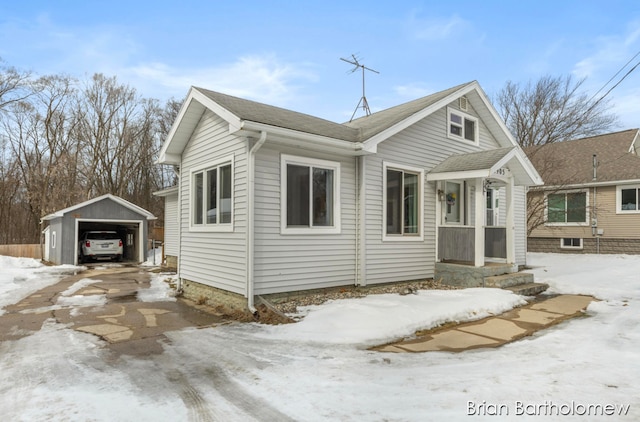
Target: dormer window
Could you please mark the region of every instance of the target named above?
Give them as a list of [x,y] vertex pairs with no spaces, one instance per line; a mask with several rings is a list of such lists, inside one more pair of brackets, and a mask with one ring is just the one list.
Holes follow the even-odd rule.
[[474,117],[453,108],[447,108],[448,126],[447,132],[449,138],[454,139],[466,141],[478,145],[478,119]]

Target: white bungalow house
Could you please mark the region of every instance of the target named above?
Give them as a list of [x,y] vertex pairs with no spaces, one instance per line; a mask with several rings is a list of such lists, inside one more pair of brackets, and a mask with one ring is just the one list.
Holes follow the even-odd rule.
[[491,285],[489,278],[516,271],[526,260],[525,188],[543,182],[504,124],[478,83],[474,81],[342,124],[200,88],[192,88],[160,152],[159,163],[174,166],[179,175],[178,187],[162,193],[173,216],[166,222],[176,234],[168,250],[176,250],[178,274],[185,296],[254,310],[255,297],[342,286],[362,286],[437,277],[448,283],[469,286]]

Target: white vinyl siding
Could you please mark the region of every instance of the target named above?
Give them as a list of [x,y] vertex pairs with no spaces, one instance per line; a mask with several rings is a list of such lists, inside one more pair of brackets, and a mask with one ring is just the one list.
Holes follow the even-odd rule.
[[[184,279],[245,295],[246,291],[246,221],[247,183],[246,142],[243,138],[230,134],[227,122],[207,110],[200,121],[183,153],[181,169],[180,188],[182,193],[180,208],[181,212],[180,275]],[[194,170],[205,169],[233,156],[232,196],[233,200],[233,232],[193,231],[190,226],[192,190],[190,173]]]
[[[514,197],[513,201],[514,205],[515,243],[515,260],[518,265],[526,265],[527,237],[527,229],[526,196],[526,188],[522,186],[515,186],[513,191]],[[501,213],[501,220],[504,221],[502,215],[506,215],[506,209],[502,208],[500,212]],[[501,198],[501,203],[505,203],[504,202]]]
[[176,192],[175,194],[167,196],[165,199],[164,234],[164,243],[165,255],[174,256],[178,255],[178,193]]
[[339,157],[314,153],[307,157],[340,163],[340,232],[332,234],[323,233],[289,234],[281,234],[281,154],[301,156],[298,150],[275,149],[267,143],[258,152],[256,156],[254,278],[256,295],[349,285],[353,285],[355,281],[355,217],[356,213],[355,198],[355,157]]
[[[407,281],[433,277],[436,257],[436,183],[423,181],[424,214],[423,225],[424,240],[419,242],[383,242],[383,161],[389,161],[395,164],[424,169],[425,175],[434,167],[452,154],[473,152],[500,147],[482,122],[478,120],[479,147],[467,142],[453,142],[447,135],[447,108],[445,107],[378,145],[377,155],[365,156],[366,166],[366,284],[374,284],[398,281]],[[466,114],[473,115],[474,111],[470,107]],[[457,101],[449,106],[457,106]]]

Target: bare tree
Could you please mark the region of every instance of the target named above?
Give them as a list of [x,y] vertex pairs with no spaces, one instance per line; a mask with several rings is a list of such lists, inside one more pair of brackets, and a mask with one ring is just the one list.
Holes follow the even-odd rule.
[[0,58],[0,112],[8,106],[12,104],[24,100],[34,93],[33,89],[31,74],[28,72],[22,72],[13,67],[5,65],[3,60]]
[[595,135],[608,131],[618,123],[617,115],[608,113],[610,106],[609,100],[592,98],[580,90],[585,80],[574,81],[571,76],[561,77],[544,76],[534,83],[530,82],[525,85],[509,81],[497,95],[496,102],[502,117],[519,144],[524,148]]
[[77,144],[71,136],[75,122],[71,113],[74,96],[73,79],[62,76],[42,77],[36,82],[37,92],[30,97],[29,101],[24,100],[11,105],[11,117],[4,127],[9,138],[12,151],[18,171],[25,201],[29,211],[26,217],[33,225],[27,237],[36,241],[39,237],[38,222],[43,215],[68,206],[76,200],[78,195],[76,171],[78,154]]

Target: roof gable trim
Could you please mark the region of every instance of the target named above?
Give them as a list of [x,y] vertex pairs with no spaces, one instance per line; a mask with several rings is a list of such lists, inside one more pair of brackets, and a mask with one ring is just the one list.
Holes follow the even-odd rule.
[[57,211],[42,218],[41,220],[45,221],[64,216],[64,214],[100,201],[104,199],[109,199],[135,212],[144,216],[148,220],[153,220],[157,218],[146,210],[132,203],[112,194],[107,194],[100,196],[64,209]]

